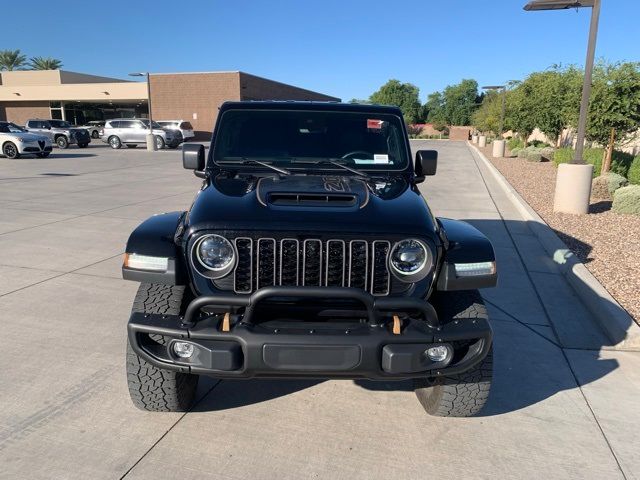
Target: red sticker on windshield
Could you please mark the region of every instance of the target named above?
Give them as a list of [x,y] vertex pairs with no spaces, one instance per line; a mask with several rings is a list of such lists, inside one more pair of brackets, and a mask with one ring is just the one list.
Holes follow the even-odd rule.
[[367,119],[367,128],[370,129],[381,129],[383,121],[382,120],[372,119]]

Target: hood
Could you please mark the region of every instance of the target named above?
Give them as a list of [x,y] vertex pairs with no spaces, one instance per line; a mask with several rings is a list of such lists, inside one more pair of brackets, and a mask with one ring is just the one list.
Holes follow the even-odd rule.
[[219,174],[206,181],[192,204],[188,219],[189,228],[193,231],[203,229],[314,232],[312,231],[366,233],[370,234],[391,232],[418,235],[428,235],[435,230],[435,221],[425,201],[418,191],[402,176],[379,179],[368,179],[345,175],[302,175],[257,177],[252,175],[230,176]]
[[11,136],[15,138],[20,138],[26,141],[46,141],[50,140],[46,136],[27,132],[26,132],[13,132],[9,133],[5,133],[1,135]]

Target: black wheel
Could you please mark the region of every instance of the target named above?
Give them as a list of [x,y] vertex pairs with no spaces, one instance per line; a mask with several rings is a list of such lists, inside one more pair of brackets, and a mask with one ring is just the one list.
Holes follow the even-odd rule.
[[[176,412],[187,411],[194,402],[199,376],[160,369],[150,364],[136,354],[127,340],[126,369],[129,392],[134,405],[140,409],[149,411]],[[178,314],[182,313],[185,296],[185,287],[142,283],[139,288],[132,307],[133,312],[173,314]],[[166,344],[167,339],[159,335],[152,335],[151,339],[161,344]]]
[[137,144],[127,144],[127,146],[126,144],[127,148],[137,148]]
[[121,140],[116,136],[110,136],[108,140],[109,145],[114,149],[118,149],[121,148],[122,144]]
[[4,155],[8,158],[12,159],[16,159],[20,157],[20,154],[17,147],[14,143],[10,142],[6,142],[3,146],[2,150]]
[[36,154],[38,158],[47,158],[50,154],[50,152],[41,152]]
[[58,136],[55,141],[56,141],[57,146],[61,149],[65,149],[68,148],[69,143],[67,138],[65,136],[61,135],[62,136]]
[[93,132],[92,130],[91,137],[94,139],[98,139],[100,136],[98,132],[99,131],[94,130]]
[[80,148],[86,148],[88,145],[88,143],[79,143],[78,146]]
[[157,150],[162,150],[165,146],[165,142],[163,138],[159,136],[157,136],[155,137],[156,141],[156,146]]
[[[416,396],[427,413],[431,415],[445,417],[467,417],[478,413],[485,404],[488,398],[491,385],[493,370],[493,347],[484,359],[469,370],[459,374],[440,377],[414,379],[414,385]],[[458,319],[487,318],[486,308],[478,290],[453,292],[438,292],[433,300],[434,306],[442,319]]]

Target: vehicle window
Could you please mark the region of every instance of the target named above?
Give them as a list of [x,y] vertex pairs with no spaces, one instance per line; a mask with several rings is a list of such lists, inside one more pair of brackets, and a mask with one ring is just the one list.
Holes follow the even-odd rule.
[[9,133],[11,132],[8,126],[8,124],[0,123],[0,133]]
[[29,128],[46,128],[43,126],[43,122],[37,121],[29,121],[28,120],[27,125]]
[[26,130],[19,126],[11,122],[6,124],[10,132],[15,133],[19,133],[26,132]]
[[193,126],[188,122],[182,122],[179,127],[180,128],[184,130],[193,130]]
[[[140,122],[142,122],[145,126],[147,129],[149,125],[149,120],[147,119],[141,119]],[[153,124],[153,128],[160,129],[162,129],[162,126],[158,124],[158,123],[154,121]]]
[[361,169],[389,170],[406,168],[409,160],[401,118],[395,115],[370,112],[287,110],[241,110],[227,110],[219,121],[220,129],[217,133],[213,157],[215,161],[231,161],[252,158],[299,167],[294,162],[309,163],[330,159],[343,159]]
[[139,124],[138,122],[132,121],[120,121],[119,124],[119,128],[137,128]]
[[71,128],[72,126],[69,122],[61,120],[51,120],[48,122],[52,127],[53,128]]

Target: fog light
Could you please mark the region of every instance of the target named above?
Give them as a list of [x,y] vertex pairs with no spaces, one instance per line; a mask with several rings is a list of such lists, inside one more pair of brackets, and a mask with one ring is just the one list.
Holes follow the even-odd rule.
[[194,351],[194,345],[190,343],[184,342],[173,342],[173,350],[176,356],[183,358],[189,358],[193,355]]
[[448,358],[450,351],[450,347],[443,345],[438,346],[430,347],[425,352],[429,359],[435,362],[440,362],[444,361]]

